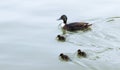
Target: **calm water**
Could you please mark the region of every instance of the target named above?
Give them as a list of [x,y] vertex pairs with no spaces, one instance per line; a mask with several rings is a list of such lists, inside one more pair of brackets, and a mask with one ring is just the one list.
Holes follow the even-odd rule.
[[[2,0],[0,2],[0,70],[57,70],[81,70],[107,70],[105,69],[114,70],[119,70],[120,68],[120,37],[120,8],[120,1],[118,0],[99,0],[101,1],[93,0],[86,0],[82,1],[78,0],[50,0],[52,1],[46,0],[6,0],[2,1]],[[83,32],[80,31],[75,33],[68,33],[67,36],[67,41],[65,42],[59,42],[55,39],[58,34],[62,34],[62,33],[58,25],[63,22],[61,21],[57,21],[57,20],[62,14],[66,14],[68,16],[68,20],[69,22],[78,21],[83,21],[88,22],[93,24],[92,29],[91,31]],[[69,57],[73,60],[70,62],[64,62],[60,61],[58,57],[60,53],[63,53],[69,55]],[[79,48],[80,49],[84,51],[88,54],[88,58],[77,58],[76,53],[76,52]]]

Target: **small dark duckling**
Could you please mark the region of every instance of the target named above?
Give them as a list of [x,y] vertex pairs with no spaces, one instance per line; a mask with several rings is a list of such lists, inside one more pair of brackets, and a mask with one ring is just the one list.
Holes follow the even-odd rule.
[[69,61],[71,59],[66,55],[65,55],[62,53],[59,55],[61,59],[65,61]]
[[90,27],[92,24],[91,24],[84,22],[75,22],[67,24],[67,16],[66,15],[62,15],[58,20],[63,20],[63,22],[65,25],[63,27],[64,30],[71,31],[84,30]]
[[63,36],[59,35],[57,35],[57,40],[61,41],[65,41],[67,39]]
[[85,52],[84,52],[79,49],[78,48],[77,55],[78,57],[83,56],[81,57],[86,57],[87,56]]

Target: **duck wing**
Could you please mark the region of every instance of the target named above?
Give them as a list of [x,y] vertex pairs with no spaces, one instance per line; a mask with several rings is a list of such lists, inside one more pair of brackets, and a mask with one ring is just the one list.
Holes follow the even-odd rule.
[[74,22],[72,23],[66,24],[68,30],[73,31],[77,30],[81,30],[89,27],[90,25],[91,27],[91,24],[83,22]]

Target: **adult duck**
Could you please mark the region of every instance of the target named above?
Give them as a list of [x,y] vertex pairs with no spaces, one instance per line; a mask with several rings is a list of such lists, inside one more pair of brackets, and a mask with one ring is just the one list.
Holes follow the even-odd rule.
[[67,24],[67,16],[66,15],[62,15],[58,20],[63,20],[64,26],[62,27],[64,30],[71,31],[84,30],[89,28],[92,24],[91,24],[84,22],[74,22]]

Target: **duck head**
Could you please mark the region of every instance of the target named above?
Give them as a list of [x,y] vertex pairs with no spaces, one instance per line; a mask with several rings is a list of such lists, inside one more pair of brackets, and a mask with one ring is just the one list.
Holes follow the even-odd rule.
[[60,56],[63,56],[65,54],[61,53]]
[[80,51],[82,50],[78,49],[78,53],[82,52]]
[[66,15],[62,15],[58,20],[63,20],[64,24],[67,24],[67,16]]
[[62,36],[58,35],[56,36],[59,38]]

